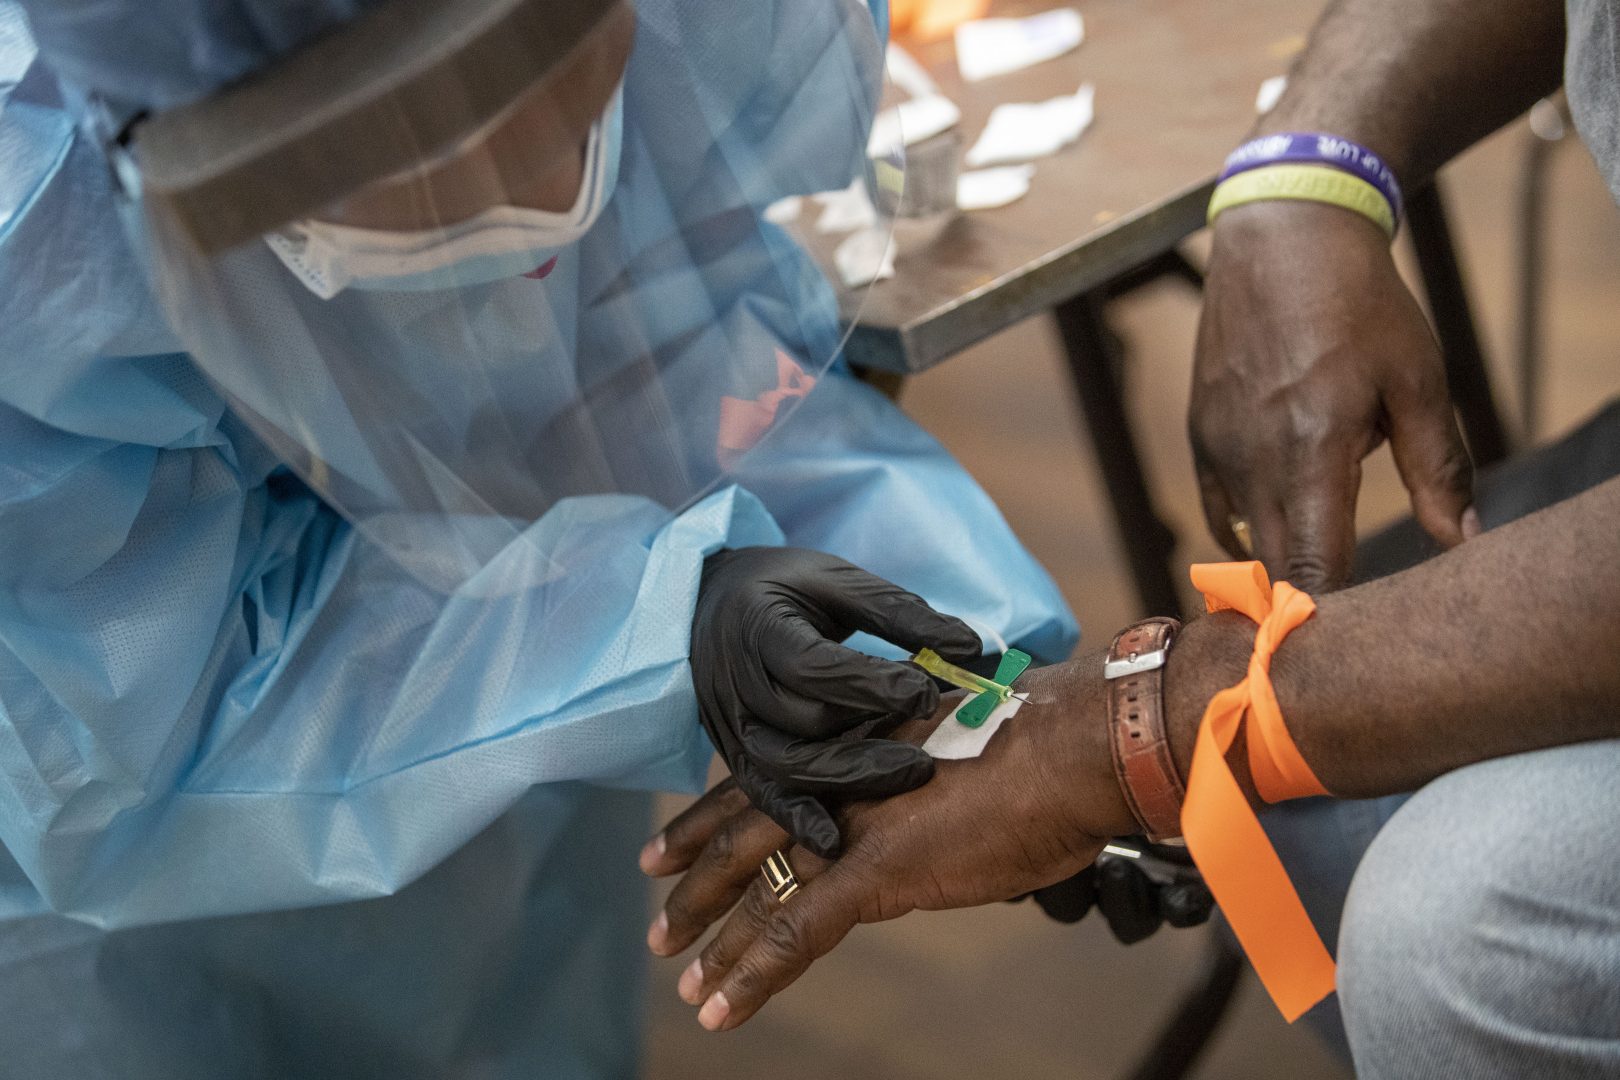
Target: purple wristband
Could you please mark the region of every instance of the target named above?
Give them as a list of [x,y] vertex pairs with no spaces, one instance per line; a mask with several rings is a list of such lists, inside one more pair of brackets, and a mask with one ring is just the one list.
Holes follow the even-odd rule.
[[1329,166],[1359,177],[1377,188],[1389,204],[1398,224],[1403,213],[1403,200],[1400,186],[1391,169],[1372,151],[1350,140],[1328,134],[1295,132],[1262,136],[1243,144],[1227,157],[1219,179],[1223,181],[1236,174],[1273,164],[1317,164]]

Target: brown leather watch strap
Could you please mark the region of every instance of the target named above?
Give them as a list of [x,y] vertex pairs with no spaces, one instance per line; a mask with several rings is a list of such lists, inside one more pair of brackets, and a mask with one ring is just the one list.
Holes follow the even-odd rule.
[[1117,635],[1108,653],[1104,671],[1107,678],[1111,751],[1115,773],[1130,809],[1149,839],[1158,842],[1181,835],[1180,813],[1186,792],[1172,760],[1166,732],[1163,687],[1163,667],[1172,643],[1182,624],[1171,618],[1154,618],[1135,624]]

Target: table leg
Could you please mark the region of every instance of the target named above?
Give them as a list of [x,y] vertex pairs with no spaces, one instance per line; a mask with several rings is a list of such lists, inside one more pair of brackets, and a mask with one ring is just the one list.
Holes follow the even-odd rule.
[[1202,271],[1191,262],[1179,248],[1171,248],[1134,269],[1110,281],[1105,287],[1110,299],[1121,297],[1142,287],[1170,277],[1197,291],[1201,291],[1205,285]]
[[1144,614],[1179,615],[1180,602],[1173,572],[1176,538],[1155,512],[1116,373],[1119,347],[1104,324],[1105,297],[1101,292],[1092,292],[1066,301],[1054,310],[1071,373],[1072,383],[1099,463]]
[[1518,279],[1518,315],[1516,359],[1518,380],[1519,444],[1526,447],[1535,444],[1540,392],[1540,351],[1542,324],[1542,291],[1546,276],[1545,245],[1548,174],[1558,142],[1534,131],[1526,136],[1526,149],[1523,157],[1518,205],[1517,245]]
[[1487,370],[1449,228],[1443,200],[1437,183],[1431,183],[1408,198],[1406,208],[1407,221],[1445,363],[1450,389],[1475,466],[1484,467],[1504,459],[1511,447],[1494,401]]
[[852,365],[851,370],[858,379],[870,385],[886,396],[889,400],[898,404],[905,385],[906,376],[901,373]]
[[1130,1075],[1130,1080],[1181,1080],[1191,1072],[1201,1054],[1213,1037],[1236,995],[1244,958],[1224,928],[1212,926],[1206,961],[1198,982],[1186,995],[1150,1045],[1150,1049]]

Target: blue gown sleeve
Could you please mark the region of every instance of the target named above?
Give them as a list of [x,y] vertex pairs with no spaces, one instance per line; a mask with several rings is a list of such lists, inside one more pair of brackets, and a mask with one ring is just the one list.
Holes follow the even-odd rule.
[[535,784],[584,779],[620,786],[695,788],[710,755],[696,717],[687,661],[689,625],[704,556],[722,546],[779,543],[781,535],[753,497],[728,487],[675,519],[640,499],[602,497],[561,504],[534,526],[531,543],[538,558],[566,543],[590,542],[602,566],[559,611],[538,612],[528,592],[492,597],[432,594],[373,548],[290,476],[242,469],[242,444],[156,447],[71,434],[6,406],[0,409],[0,589],[0,840],[37,895],[38,906],[107,926],[289,907],[393,893],[486,827]]
[[886,45],[890,37],[889,0],[867,0],[878,34],[878,39]]
[[[736,479],[760,497],[793,545],[827,551],[916,592],[938,609],[967,620],[994,651],[1017,645],[1047,664],[1068,658],[1079,640],[1078,624],[1052,579],[1019,541],[990,498],[944,448],[883,395],[857,379],[842,365],[832,368],[797,410],[745,459]],[[892,646],[859,634],[853,644],[880,655],[900,655]]]

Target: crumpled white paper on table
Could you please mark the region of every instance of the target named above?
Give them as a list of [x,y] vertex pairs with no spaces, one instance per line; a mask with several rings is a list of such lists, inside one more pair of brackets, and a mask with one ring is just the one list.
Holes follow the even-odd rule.
[[963,173],[958,177],[957,196],[957,207],[964,211],[993,209],[1011,204],[1028,193],[1035,170],[1034,165],[1022,164],[985,169]]
[[840,276],[846,288],[858,288],[894,276],[895,249],[890,229],[875,225],[854,233],[841,242],[834,253],[834,260]]
[[1277,104],[1286,88],[1287,82],[1287,75],[1280,75],[1264,80],[1258,89],[1255,106],[1257,113],[1262,116],[1268,114]]
[[1084,36],[1083,22],[1079,12],[1071,8],[1060,8],[1024,18],[1000,18],[973,20],[958,26],[954,32],[958,69],[966,81],[973,82],[1023,69],[1067,53],[1080,45]]
[[975,758],[981,755],[990,740],[1004,721],[1016,714],[1023,705],[1022,699],[1012,697],[992,711],[984,724],[977,728],[969,728],[957,721],[956,716],[963,706],[974,699],[974,694],[966,696],[923,744],[923,749],[935,759],[956,760]]
[[943,133],[956,125],[961,120],[961,113],[956,104],[942,95],[935,93],[905,101],[878,114],[874,121],[868,143],[868,155],[873,158],[881,158],[893,154],[902,146],[909,146]]
[[815,229],[822,234],[842,233],[870,227],[877,222],[877,212],[867,191],[864,179],[856,178],[847,189],[818,193],[810,197],[823,208]]
[[923,66],[899,44],[891,41],[886,51],[886,71],[890,80],[912,98],[929,96],[938,92],[937,84]]
[[1002,104],[993,110],[983,133],[966,155],[966,165],[971,168],[1026,161],[1051,154],[1078,139],[1094,118],[1094,86],[1088,83],[1081,86],[1075,94],[1062,96],[1040,103]]
[[784,197],[769,205],[762,214],[766,221],[779,225],[787,225],[797,220],[802,210],[804,197],[796,195]]

